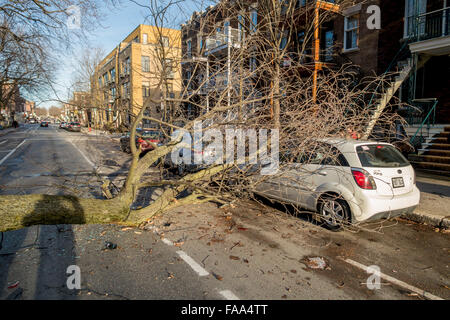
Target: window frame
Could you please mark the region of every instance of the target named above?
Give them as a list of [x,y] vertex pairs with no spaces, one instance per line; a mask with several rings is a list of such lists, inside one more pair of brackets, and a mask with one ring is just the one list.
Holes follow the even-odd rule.
[[[142,55],[141,58],[141,68],[142,72],[150,72],[151,68],[150,67],[150,57],[148,56]],[[149,68],[145,68],[146,65]],[[145,62],[144,60],[145,58]]]
[[[360,23],[359,19],[360,17],[359,13],[357,13],[352,15],[346,16],[344,18],[344,43],[343,47],[344,49],[343,51],[345,52],[357,50],[359,49],[359,31]],[[355,32],[356,34],[356,45],[355,47],[347,48],[348,33],[352,33]],[[349,22],[353,17],[355,19],[357,23],[355,27],[350,27],[352,28],[348,28]]]

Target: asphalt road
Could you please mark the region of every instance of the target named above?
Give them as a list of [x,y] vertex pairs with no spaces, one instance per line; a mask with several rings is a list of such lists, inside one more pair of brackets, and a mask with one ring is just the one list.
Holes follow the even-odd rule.
[[[450,235],[431,228],[401,220],[368,224],[365,231],[348,230],[338,233],[331,232],[308,221],[307,216],[296,217],[276,205],[262,208],[249,201],[233,207],[219,209],[213,203],[179,208],[159,218],[146,230],[109,225],[78,225],[36,226],[4,234],[3,247],[0,251],[0,299],[271,299],[417,299],[450,298],[449,264]],[[0,194],[34,193],[63,194],[75,191],[82,196],[100,197],[99,187],[102,177],[114,177],[114,182],[121,185],[130,156],[120,152],[118,143],[107,137],[68,132],[53,126],[41,128],[37,125],[27,125],[14,132],[0,138]],[[81,271],[81,290],[67,288],[67,266],[77,265]],[[367,287],[370,275],[361,267],[378,266],[382,274],[379,288],[373,291]],[[322,257],[327,264],[323,270],[313,269],[307,259],[312,257]],[[116,249],[105,249],[105,240],[119,245]],[[18,281],[17,287],[7,289]]]

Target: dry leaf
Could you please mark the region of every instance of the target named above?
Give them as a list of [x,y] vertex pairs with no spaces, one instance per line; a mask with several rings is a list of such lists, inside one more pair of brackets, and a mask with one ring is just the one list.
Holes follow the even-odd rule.
[[130,227],[124,227],[126,228],[122,228],[121,231],[125,231],[133,229]]
[[240,258],[236,256],[231,255],[228,257],[232,260],[240,260]]
[[181,241],[179,242],[175,242],[174,245],[175,246],[179,247],[183,245],[185,243]]

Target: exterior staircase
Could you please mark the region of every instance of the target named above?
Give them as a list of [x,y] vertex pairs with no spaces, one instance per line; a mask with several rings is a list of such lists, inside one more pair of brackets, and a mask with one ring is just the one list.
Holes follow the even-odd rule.
[[[397,63],[397,68],[399,71],[390,83],[387,89],[382,92],[382,94],[379,94],[375,101],[373,102],[374,108],[371,114],[371,119],[367,127],[363,136],[363,139],[368,139],[374,128],[378,120],[386,107],[390,101],[394,96],[403,83],[409,76],[414,67],[414,62],[413,58],[407,58],[406,60],[402,60]],[[417,70],[424,66],[426,62],[430,59],[430,56],[425,56],[417,61]]]
[[450,125],[441,128],[439,132],[426,137],[421,149],[418,150],[418,154],[410,154],[408,157],[412,165],[419,170],[446,176],[450,176]]

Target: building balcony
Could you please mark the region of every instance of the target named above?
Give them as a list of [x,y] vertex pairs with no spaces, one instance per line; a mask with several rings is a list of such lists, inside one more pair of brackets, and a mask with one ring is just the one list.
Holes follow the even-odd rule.
[[409,32],[408,40],[410,41],[410,50],[414,53],[420,53],[432,55],[446,55],[450,54],[450,7],[449,7],[418,15],[415,19],[410,19],[408,22],[407,28]]
[[229,47],[234,48],[240,48],[242,32],[240,30],[229,27],[226,27],[223,31],[217,32],[213,35],[206,38],[205,41],[205,55],[209,55],[220,52],[220,51]]

